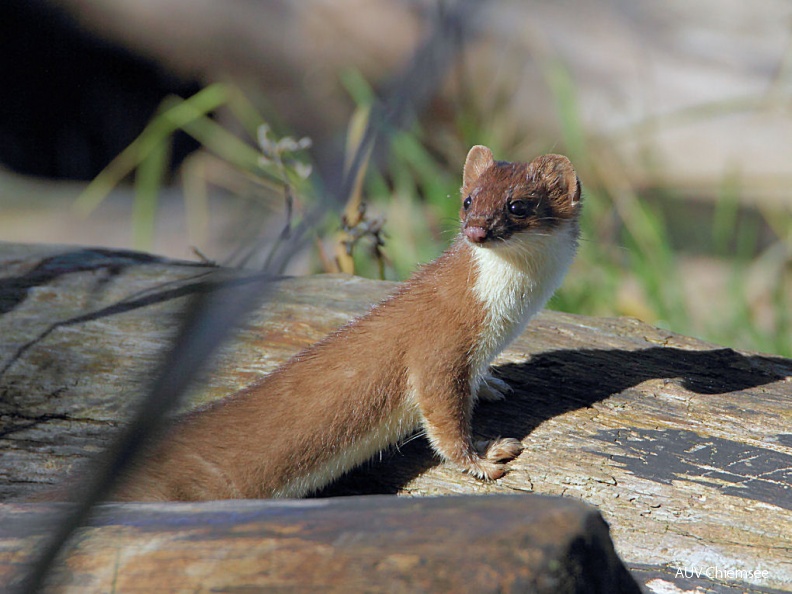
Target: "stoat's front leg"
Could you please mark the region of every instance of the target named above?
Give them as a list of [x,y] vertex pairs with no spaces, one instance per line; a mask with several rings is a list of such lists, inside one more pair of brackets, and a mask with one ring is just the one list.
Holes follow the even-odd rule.
[[494,480],[503,476],[507,472],[506,463],[518,456],[523,448],[519,440],[512,438],[498,438],[494,440],[473,443],[471,427],[472,408],[474,399],[468,390],[467,383],[462,381],[444,381],[436,378],[416,378],[413,383],[426,434],[433,448],[445,459],[459,466],[465,471],[481,479]]

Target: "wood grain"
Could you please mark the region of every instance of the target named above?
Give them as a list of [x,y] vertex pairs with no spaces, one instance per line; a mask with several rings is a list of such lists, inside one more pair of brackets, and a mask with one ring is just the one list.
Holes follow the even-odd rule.
[[[516,389],[506,401],[479,405],[474,427],[481,436],[520,437],[526,448],[503,479],[487,485],[436,462],[422,438],[409,441],[342,479],[321,495],[397,494],[414,495],[539,493],[565,496],[595,505],[609,523],[617,551],[644,583],[672,583],[681,590],[773,592],[789,590],[792,574],[792,360],[732,350],[661,330],[631,319],[597,319],[545,311],[496,362],[496,373]],[[178,324],[187,297],[218,274],[243,287],[246,273],[156,259],[142,254],[60,247],[1,245],[0,260],[0,498],[16,502],[57,481],[105,445],[130,410]],[[190,406],[221,397],[245,385],[386,295],[393,286],[342,275],[281,280],[271,299],[242,326],[235,343],[226,345],[202,389],[191,397]],[[679,567],[767,571],[766,577],[748,580],[677,577]]]
[[[191,504],[117,504],[103,506],[89,525],[81,530],[65,561],[49,581],[49,590],[58,593],[129,592],[246,591],[413,593],[418,592],[530,592],[553,594],[581,592],[639,594],[640,590],[614,552],[606,524],[594,508],[568,499],[536,496],[404,498],[378,496],[288,501],[220,501]],[[56,505],[7,504],[0,507],[3,519],[0,542],[17,550],[17,560],[47,535],[48,523],[61,512]],[[13,575],[9,555],[0,551],[0,580]]]

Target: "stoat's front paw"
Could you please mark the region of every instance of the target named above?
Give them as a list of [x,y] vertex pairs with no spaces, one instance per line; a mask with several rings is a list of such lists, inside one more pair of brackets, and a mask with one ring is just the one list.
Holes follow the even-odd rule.
[[475,446],[480,456],[470,462],[465,471],[483,480],[495,480],[502,477],[507,471],[506,463],[519,456],[523,449],[521,442],[513,438],[500,438],[493,440],[485,440],[476,442]]
[[477,396],[478,399],[491,402],[503,400],[507,394],[513,393],[513,389],[509,384],[502,380],[493,376],[490,372],[482,377],[478,387]]
[[475,447],[480,454],[489,461],[498,462],[508,462],[519,456],[523,449],[522,443],[518,440],[514,438],[498,438],[493,440],[483,440],[475,442]]

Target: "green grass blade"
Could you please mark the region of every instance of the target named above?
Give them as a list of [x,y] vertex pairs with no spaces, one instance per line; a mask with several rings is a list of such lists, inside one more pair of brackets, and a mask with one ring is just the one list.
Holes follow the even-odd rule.
[[191,121],[215,110],[228,100],[228,91],[225,85],[215,84],[200,91],[188,99],[166,98],[161,106],[162,112],[154,118],[138,137],[103,170],[96,177],[75,200],[73,207],[85,216],[91,213],[122,180],[144,161],[151,152],[156,150],[171,134]]
[[137,168],[135,184],[135,197],[132,220],[133,228],[133,244],[136,249],[151,250],[153,246],[158,198],[170,158],[170,143],[168,137],[163,142],[154,146]]

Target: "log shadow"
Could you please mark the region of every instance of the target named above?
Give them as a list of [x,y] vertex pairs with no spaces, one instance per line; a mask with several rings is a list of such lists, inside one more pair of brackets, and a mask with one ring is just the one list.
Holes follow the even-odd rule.
[[31,290],[49,284],[63,276],[82,272],[101,273],[96,280],[95,290],[99,290],[115,278],[120,276],[128,266],[157,263],[165,263],[165,259],[140,252],[95,248],[91,248],[71,250],[42,259],[34,268],[22,275],[0,279],[0,315],[13,311],[27,299]]
[[161,264],[199,269],[197,273],[191,276],[157,283],[131,294],[116,302],[93,309],[89,305],[84,312],[52,323],[18,348],[0,367],[0,377],[4,376],[28,351],[41,343],[55,331],[112,316],[182,298],[188,298],[223,290],[277,280],[282,277],[273,275],[255,274],[232,278],[224,278],[221,270],[215,265],[202,262],[173,261],[139,252],[93,248],[68,251],[42,260],[35,268],[21,276],[0,279],[0,316],[13,311],[27,300],[31,290],[48,284],[66,275],[89,272],[96,275],[86,292],[89,303],[100,300],[103,290],[132,266]]
[[[474,415],[474,433],[487,437],[505,436],[523,439],[544,421],[573,410],[587,407],[652,379],[663,379],[673,382],[696,394],[717,395],[761,386],[792,376],[792,362],[782,358],[754,355],[746,356],[727,348],[704,351],[692,351],[675,348],[655,347],[636,351],[613,349],[558,350],[533,356],[528,362],[497,367],[494,371],[516,390],[502,402],[479,404]],[[352,471],[318,493],[318,497],[369,494],[395,494],[406,484],[439,462],[423,437],[412,437],[405,444],[382,453],[378,458]]]

